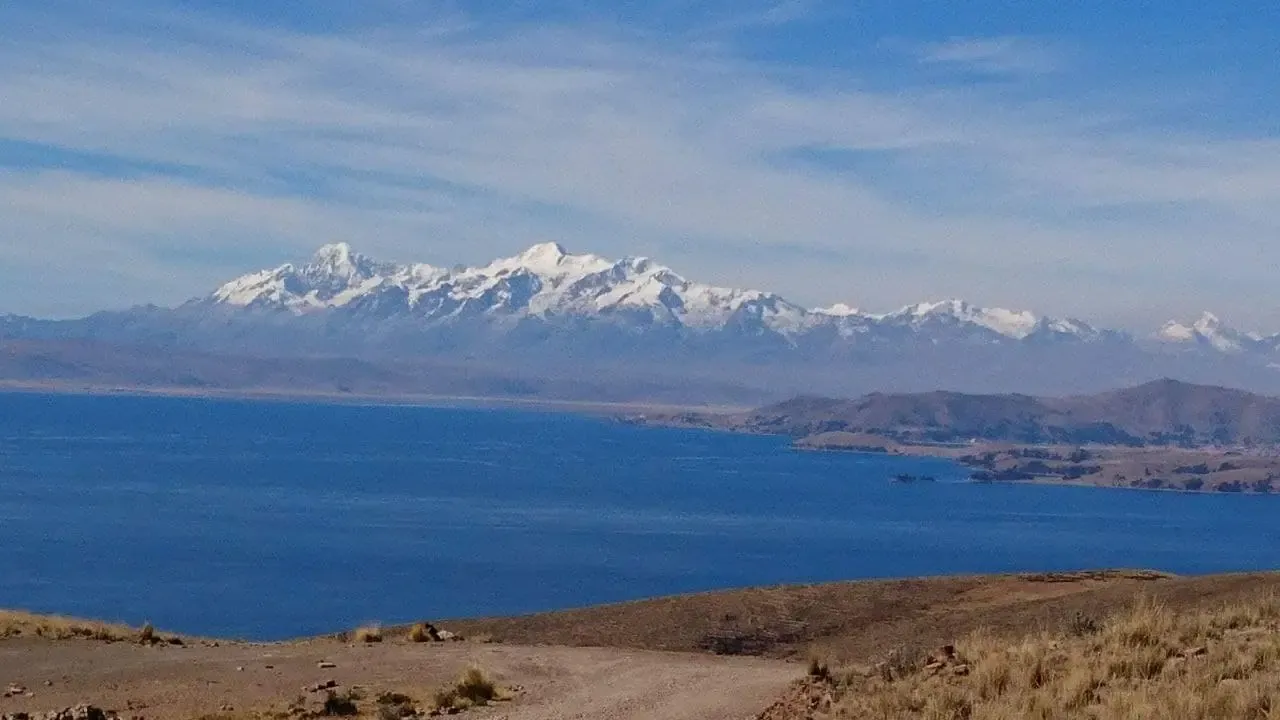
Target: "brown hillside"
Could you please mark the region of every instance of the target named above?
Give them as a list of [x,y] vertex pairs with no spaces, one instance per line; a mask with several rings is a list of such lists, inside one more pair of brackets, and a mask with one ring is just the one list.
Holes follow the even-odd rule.
[[720,418],[710,424],[741,430],[785,434],[799,437],[834,431],[880,435],[908,442],[961,442],[973,439],[1018,443],[1190,444],[1280,444],[1280,399],[1219,387],[1195,385],[1166,379],[1119,391],[1066,398],[1039,398],[1022,395],[973,395],[949,392],[906,394],[871,394],[856,399],[798,398],[736,416]]
[[1195,608],[1211,602],[1230,602],[1280,592],[1280,574],[1266,573],[1181,578],[1145,570],[986,576],[972,576],[852,582],[725,591],[664,598],[519,617],[452,621],[445,625],[468,636],[485,636],[501,642],[528,645],[548,644],[674,651],[697,651],[802,658],[815,651],[838,661],[868,662],[900,649],[927,649],[983,628],[1002,636],[1063,628],[1079,615],[1102,619],[1126,608],[1141,594],[1178,608]]
[[1163,434],[1178,437],[1189,437],[1224,443],[1273,443],[1280,439],[1280,399],[1227,388],[1197,385],[1165,379],[1126,389],[1096,395],[1071,398],[1048,404],[1056,405],[1074,421],[1088,423],[1109,423],[1139,437],[1157,437]]

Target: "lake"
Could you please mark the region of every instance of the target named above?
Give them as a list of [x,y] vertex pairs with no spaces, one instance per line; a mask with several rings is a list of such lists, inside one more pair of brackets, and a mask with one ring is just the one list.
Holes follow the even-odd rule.
[[[1191,573],[1275,568],[1280,560],[1280,497],[1188,494],[965,482],[966,470],[946,460],[792,451],[786,439],[633,426],[590,417],[538,412],[137,397],[0,393],[0,606],[139,623],[187,633],[269,639],[341,630],[365,623],[530,612],[683,592],[765,584],[960,573],[1136,567]],[[898,473],[936,476],[937,483],[891,483]]]

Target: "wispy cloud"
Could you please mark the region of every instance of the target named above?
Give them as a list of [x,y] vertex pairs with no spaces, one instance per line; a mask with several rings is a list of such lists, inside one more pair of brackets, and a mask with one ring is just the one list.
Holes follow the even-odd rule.
[[952,38],[942,42],[928,43],[918,47],[917,52],[921,62],[930,64],[949,65],[986,73],[1001,74],[1037,74],[1050,72],[1056,69],[1060,61],[1059,56],[1044,41],[1015,36],[987,37],[964,37]]
[[[148,13],[110,30],[63,27],[56,37],[10,35],[0,49],[0,137],[49,151],[0,154],[0,205],[7,210],[0,253],[0,309],[64,314],[145,301],[176,302],[240,269],[294,258],[339,237],[392,259],[477,262],[548,237],[605,254],[653,253],[702,280],[778,288],[804,302],[886,307],[926,297],[956,295],[1065,313],[1143,321],[1212,304],[1227,312],[1231,294],[1204,281],[1206,273],[1232,278],[1234,289],[1266,289],[1257,240],[1280,227],[1280,149],[1273,138],[1226,138],[1147,127],[1138,108],[1030,93],[1009,96],[989,87],[919,82],[877,88],[855,67],[834,74],[744,60],[725,46],[691,48],[561,21],[486,27],[454,11],[346,35],[256,27],[179,13]],[[1029,69],[1031,53],[1017,42],[969,40],[935,45],[932,62]],[[61,290],[15,279],[39,266]],[[1214,257],[1201,259],[1201,242],[1216,237]]]

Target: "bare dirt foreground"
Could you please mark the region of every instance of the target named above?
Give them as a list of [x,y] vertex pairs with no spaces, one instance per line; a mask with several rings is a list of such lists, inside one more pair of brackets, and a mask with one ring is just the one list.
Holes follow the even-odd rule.
[[284,644],[202,644],[142,646],[137,643],[16,638],[0,641],[0,688],[18,685],[30,692],[0,699],[0,715],[23,712],[35,715],[84,703],[119,712],[121,718],[187,719],[285,708],[307,688],[335,681],[340,689],[361,688],[369,701],[360,714],[376,715],[372,698],[381,692],[400,692],[428,706],[434,691],[456,679],[469,667],[479,667],[502,687],[510,689],[512,700],[466,711],[458,717],[515,720],[589,718],[697,720],[737,720],[755,716],[804,672],[799,665],[759,659],[609,649],[505,646],[465,642],[350,644],[331,639]]
[[[845,697],[829,682],[836,674],[813,675],[809,659],[838,668],[882,665],[886,658],[909,658],[978,636],[997,640],[1077,634],[1082,626],[1105,628],[1141,602],[1181,618],[1218,607],[1280,607],[1280,573],[1179,577],[1152,571],[1114,570],[854,582],[723,591],[519,617],[446,621],[444,626],[471,639],[458,642],[413,642],[417,627],[386,628],[379,642],[355,642],[360,633],[271,644],[213,642],[154,633],[144,645],[138,629],[0,611],[0,692],[15,684],[18,691],[0,699],[0,716],[24,712],[39,720],[47,713],[85,703],[117,712],[122,719],[305,720],[323,715],[315,707],[329,692],[308,690],[331,683],[340,694],[359,687],[358,715],[382,720],[405,718],[376,702],[384,692],[405,695],[413,708],[433,708],[436,695],[470,668],[480,668],[509,699],[461,712],[459,718],[526,720],[735,720],[815,717],[813,699]],[[884,717],[954,717],[893,712]],[[54,720],[95,720],[84,715]]]

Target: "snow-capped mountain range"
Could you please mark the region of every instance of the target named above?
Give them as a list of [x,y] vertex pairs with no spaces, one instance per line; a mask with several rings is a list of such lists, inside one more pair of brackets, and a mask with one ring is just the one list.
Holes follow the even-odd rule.
[[977,307],[961,300],[921,303],[883,314],[868,313],[842,304],[810,310],[772,293],[717,287],[691,281],[647,257],[610,260],[591,254],[570,254],[556,243],[542,243],[516,255],[480,267],[448,269],[425,264],[398,265],[375,261],[342,244],[325,245],[305,266],[286,265],[236,278],[197,303],[297,315],[332,313],[381,316],[396,314],[416,318],[424,328],[473,319],[498,324],[533,319],[549,322],[572,320],[605,321],[638,331],[658,327],[696,332],[748,330],[790,340],[827,329],[846,339],[879,332],[933,334],[941,337],[969,334],[971,340],[992,342],[1046,338],[1094,341],[1118,334],[1098,330],[1079,320],[1038,317],[1030,312]]
[[247,274],[175,308],[143,307],[65,322],[0,315],[0,338],[94,340],[112,344],[272,358],[345,357],[377,362],[479,364],[524,376],[591,377],[607,383],[615,378],[712,379],[781,394],[792,392],[858,393],[873,390],[948,389],[1043,394],[1096,391],[1166,376],[1280,392],[1280,337],[1235,331],[1210,314],[1190,324],[1171,322],[1147,337],[1096,327],[1078,319],[1046,317],[1029,312],[976,306],[959,299],[920,303],[882,314],[843,304],[809,309],[771,292],[725,288],[696,282],[651,259],[634,257],[612,260],[590,254],[573,254],[549,242],[475,268],[378,262],[341,243],[323,246],[309,261]]

